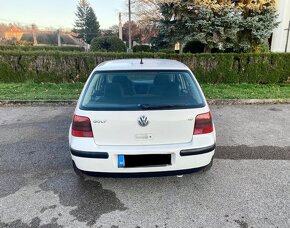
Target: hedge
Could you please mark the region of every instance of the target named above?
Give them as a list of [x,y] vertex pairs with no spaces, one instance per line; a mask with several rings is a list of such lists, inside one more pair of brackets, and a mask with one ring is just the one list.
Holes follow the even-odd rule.
[[85,51],[83,47],[73,46],[60,46],[62,47],[56,46],[22,46],[4,45],[0,45],[0,51],[80,51]]
[[[35,52],[4,51],[0,51],[0,82],[23,82],[27,81],[40,82],[53,82],[57,83],[62,82],[85,81],[92,70],[103,61],[115,59],[136,58],[162,58],[175,59],[182,62],[191,68],[198,80],[203,83],[276,83],[286,81],[290,75],[290,54],[226,54],[181,54],[149,53],[93,53],[71,52],[43,52],[39,51]],[[144,60],[145,65],[147,60]]]

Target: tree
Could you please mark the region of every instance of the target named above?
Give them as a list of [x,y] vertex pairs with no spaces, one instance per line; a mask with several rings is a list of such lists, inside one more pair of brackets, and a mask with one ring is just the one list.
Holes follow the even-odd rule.
[[149,45],[137,45],[133,47],[133,52],[152,52],[153,51]]
[[96,16],[93,9],[87,0],[80,0],[77,7],[77,12],[75,13],[77,18],[75,22],[75,24],[73,32],[74,32],[78,34],[78,38],[81,38],[86,41],[84,42],[91,43],[92,38],[96,37],[100,35],[100,26]]
[[198,6],[194,7],[190,12],[189,10],[187,14],[194,13],[195,17],[189,16],[187,26],[191,35],[188,39],[194,39],[199,41],[206,45],[207,52],[213,49],[223,50],[228,49],[239,49],[238,44],[239,37],[238,36],[238,32],[242,29],[241,24],[243,20],[243,15],[241,9],[236,9],[233,5],[226,6],[228,5],[219,7],[214,10],[206,6]]
[[108,29],[112,31],[112,34],[118,36],[119,32],[119,26],[117,25],[113,25]]
[[5,24],[1,23],[0,24],[0,36],[4,37],[5,33],[5,32],[9,30],[9,26]]
[[91,51],[100,52],[124,52],[126,51],[126,47],[122,40],[121,40],[115,36],[104,36],[102,37],[94,38],[91,43]]
[[101,31],[101,35],[104,36],[114,36],[119,37],[118,35],[119,29],[118,25],[114,25],[112,26],[108,29],[102,29]]
[[160,20],[162,19],[162,15],[160,7],[161,2],[162,3],[176,1],[174,0],[131,0],[132,2],[132,6],[133,16],[141,32],[142,36],[142,42],[140,43],[150,43],[154,45],[159,44],[157,45],[162,44],[164,47],[165,42],[161,40],[161,35],[159,38],[158,36],[160,29],[159,24],[160,26]]
[[[134,41],[138,43],[141,43],[142,37],[141,29],[139,27],[134,21],[131,21],[131,27],[132,41]],[[129,40],[129,21],[127,21],[123,26],[123,40],[127,42],[128,44]]]
[[242,21],[241,26],[241,30],[238,35],[239,39],[238,41],[240,45],[241,49],[256,51],[260,50],[260,46],[269,46],[268,41],[275,27],[277,27],[279,23],[275,22],[278,16],[275,9],[271,7],[267,7],[262,10],[251,10],[248,16]]
[[183,51],[185,53],[203,53],[205,48],[205,45],[202,43],[198,41],[191,41],[187,42],[184,46]]
[[277,15],[275,8],[273,6],[275,0],[255,0],[249,1],[239,0],[235,1],[227,0],[178,0],[170,2],[164,2],[159,4],[159,8],[162,15],[160,22],[161,34],[164,37],[163,40],[169,43],[180,42],[182,43],[193,40],[198,41],[205,44],[208,52],[214,49],[222,51],[226,50],[243,51],[255,51],[259,45],[264,44],[270,36],[273,30],[279,24],[276,23]]

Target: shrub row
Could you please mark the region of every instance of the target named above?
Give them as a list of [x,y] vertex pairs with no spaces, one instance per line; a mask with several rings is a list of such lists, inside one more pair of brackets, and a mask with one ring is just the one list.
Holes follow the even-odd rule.
[[71,51],[84,51],[84,49],[83,47],[73,46],[60,46],[62,47],[54,46],[22,46],[4,45],[0,45],[0,51],[64,51],[62,52]]
[[[92,70],[100,63],[107,60],[131,58],[162,58],[175,59],[184,63],[193,71],[199,81],[203,83],[276,83],[286,81],[290,75],[290,54],[181,54],[149,53],[92,53],[70,52],[43,52],[39,51],[35,52],[4,51],[0,51],[0,82],[23,82],[27,81],[40,82],[62,82],[85,81]],[[145,65],[147,60],[144,60]]]

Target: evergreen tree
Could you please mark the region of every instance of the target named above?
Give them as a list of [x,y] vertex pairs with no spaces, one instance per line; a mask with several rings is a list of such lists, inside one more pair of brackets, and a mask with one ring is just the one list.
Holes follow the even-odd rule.
[[74,30],[73,31],[79,34],[79,38],[82,38],[86,42],[90,44],[91,40],[95,37],[99,36],[100,32],[100,26],[94,11],[87,0],[80,0],[78,5],[77,8],[77,12],[75,13],[77,18],[75,22]]
[[226,51],[230,50],[238,52],[246,52],[259,50],[259,46],[266,44],[274,28],[278,26],[277,19],[277,13],[273,5],[274,0],[265,0],[263,1],[253,0],[251,4],[241,3],[246,1],[237,0],[235,4],[231,3],[234,1],[226,0],[215,1],[209,0],[173,0],[169,2],[163,2],[159,4],[160,11],[162,15],[159,26],[160,30],[159,37],[164,41],[170,44],[177,42],[198,41],[204,44],[208,53],[212,50],[222,51]]

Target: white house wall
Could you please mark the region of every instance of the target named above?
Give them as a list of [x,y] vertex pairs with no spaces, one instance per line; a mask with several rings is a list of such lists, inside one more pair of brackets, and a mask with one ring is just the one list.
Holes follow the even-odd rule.
[[[290,0],[279,0],[278,4],[277,8],[278,7],[279,16],[278,21],[281,22],[278,27],[274,30],[273,34],[271,50],[273,52],[285,52],[286,41],[287,35],[287,31],[284,30],[287,29],[289,25],[290,17]],[[290,39],[289,37],[287,53],[288,52],[290,52]]]

